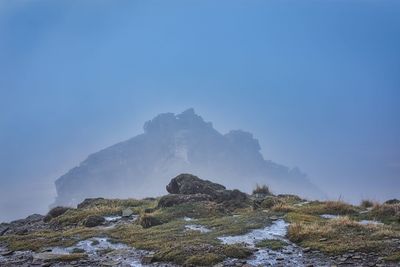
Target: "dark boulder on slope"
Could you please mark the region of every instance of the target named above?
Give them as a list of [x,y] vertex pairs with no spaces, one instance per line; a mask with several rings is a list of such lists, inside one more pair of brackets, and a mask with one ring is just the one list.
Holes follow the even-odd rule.
[[158,203],[158,207],[160,208],[171,207],[177,205],[188,203],[191,203],[205,201],[212,201],[212,197],[208,195],[204,194],[193,194],[189,195],[175,194],[172,194],[161,197]]
[[161,114],[144,124],[144,132],[126,141],[113,145],[91,155],[78,166],[74,168],[56,180],[57,197],[53,206],[75,206],[84,199],[101,197],[110,198],[140,198],[148,196],[159,196],[163,194],[165,189],[164,185],[173,177],[181,173],[194,173],[231,188],[239,188],[245,192],[250,192],[256,184],[268,184],[277,193],[292,193],[311,198],[324,197],[323,193],[307,179],[306,175],[296,168],[290,168],[264,159],[261,150],[258,140],[250,133],[239,130],[231,131],[223,135],[214,128],[212,123],[205,121],[191,109],[180,114],[167,113]]
[[170,195],[163,196],[159,201],[158,206],[161,207],[168,207],[181,204],[203,201],[213,201],[219,203],[224,203],[225,206],[229,206],[236,207],[240,206],[249,199],[247,194],[235,189],[236,190],[226,190],[224,186],[207,180],[203,180],[196,176],[191,174],[181,174],[171,180],[169,184],[166,187]]
[[167,191],[171,194],[202,194],[213,195],[217,192],[226,189],[225,186],[206,180],[203,180],[194,175],[190,174],[181,174],[176,177],[172,179],[166,187]]

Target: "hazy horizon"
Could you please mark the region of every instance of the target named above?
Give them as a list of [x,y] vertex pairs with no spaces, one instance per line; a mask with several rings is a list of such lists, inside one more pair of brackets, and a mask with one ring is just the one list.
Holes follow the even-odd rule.
[[112,1],[21,1],[0,1],[0,221],[16,219],[34,213],[45,213],[55,197],[54,181],[94,152],[142,133],[143,123],[158,114],[168,112],[179,113],[191,107],[222,134],[234,129],[249,131],[259,140],[264,158],[291,167],[298,167],[331,198],[357,203],[366,198],[379,201],[400,197],[400,49],[400,3],[395,1],[217,1],[145,1],[121,1],[118,5]]

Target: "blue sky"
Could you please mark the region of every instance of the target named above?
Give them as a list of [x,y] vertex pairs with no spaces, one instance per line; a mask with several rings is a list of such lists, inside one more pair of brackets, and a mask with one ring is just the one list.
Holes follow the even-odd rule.
[[400,2],[387,0],[239,1],[226,0],[158,1],[22,1],[0,0],[0,212],[3,218],[14,218],[34,211],[44,212],[54,196],[53,181],[92,152],[140,133],[144,122],[161,112],[180,112],[191,106],[221,132],[239,128],[250,131],[260,140],[264,157],[289,166],[298,166],[317,184],[333,197],[357,202],[360,198],[382,199],[399,196],[400,177]]

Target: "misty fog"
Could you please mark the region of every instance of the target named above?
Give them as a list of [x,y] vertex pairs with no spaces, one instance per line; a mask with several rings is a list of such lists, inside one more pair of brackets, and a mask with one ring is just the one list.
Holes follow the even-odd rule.
[[[248,192],[259,182],[268,184],[277,192],[296,192],[312,198],[340,199],[355,203],[362,199],[383,200],[400,197],[400,79],[398,73],[400,66],[400,24],[399,3],[392,1],[346,1],[346,9],[340,1],[285,2],[275,1],[256,1],[245,6],[239,1],[197,1],[192,5],[173,0],[164,2],[150,1],[143,2],[127,1],[118,6],[109,1],[90,2],[72,1],[2,1],[0,7],[0,221],[10,221],[35,213],[46,213],[53,203],[72,204],[84,197],[99,194],[106,196],[139,197],[164,194],[165,183],[180,170],[193,172],[203,179],[211,179]],[[156,131],[142,126],[160,114],[169,113],[167,120],[174,118],[191,107],[202,117],[201,127],[184,125],[173,129],[174,134],[168,135],[164,124]],[[75,182],[66,184],[65,196],[56,191],[55,181],[86,162],[91,170],[78,169]],[[95,182],[124,176],[124,181],[110,189],[110,183]],[[289,177],[299,183],[299,188],[283,181]],[[305,192],[301,187],[314,188],[317,193]],[[278,174],[265,171],[277,165]],[[89,173],[98,180],[86,182]],[[151,132],[157,132],[158,138],[148,137]],[[190,161],[197,162],[194,166],[185,165]],[[141,175],[130,181],[131,174]],[[147,156],[145,165],[139,164]]]

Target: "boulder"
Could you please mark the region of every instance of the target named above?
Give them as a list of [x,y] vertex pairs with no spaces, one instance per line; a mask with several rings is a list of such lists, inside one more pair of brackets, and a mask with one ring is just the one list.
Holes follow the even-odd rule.
[[132,209],[128,208],[127,208],[123,210],[122,213],[122,217],[130,217],[134,213]]
[[392,205],[395,204],[400,204],[400,200],[396,199],[391,199],[386,201],[383,203],[386,204]]
[[248,200],[248,195],[240,191],[235,189],[236,190],[226,190],[222,191],[222,194],[218,197],[217,195],[216,201],[222,203],[223,206],[227,208],[239,208],[247,206]]
[[140,217],[140,225],[144,228],[149,228],[154,226],[161,225],[162,223],[159,219],[153,216],[146,214],[145,214]]
[[182,195],[184,194],[172,194],[161,197],[158,203],[158,207],[161,208],[169,207],[182,204],[203,201],[212,201],[213,199],[211,196],[204,194]]
[[64,207],[56,207],[52,209],[48,212],[48,214],[42,219],[46,222],[48,222],[54,218],[56,218],[62,215],[66,212],[72,208]]
[[90,215],[92,216],[88,216],[83,222],[83,225],[87,227],[95,227],[100,225],[104,223],[105,222],[105,218],[101,216],[94,215]]
[[191,174],[181,174],[171,180],[169,184],[166,186],[167,190],[171,195],[164,196],[159,201],[158,207],[168,207],[190,202],[207,201],[213,201],[218,203],[222,203],[224,207],[240,207],[244,206],[248,199],[248,195],[238,190],[227,190],[224,186],[207,180],[203,180]]
[[227,189],[224,186],[207,180],[203,180],[194,175],[188,174],[181,174],[176,177],[172,179],[166,187],[167,191],[171,194],[201,194],[214,195],[216,191],[223,190]]

